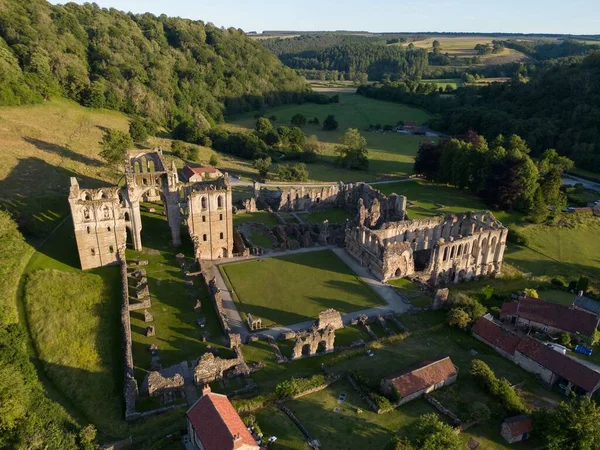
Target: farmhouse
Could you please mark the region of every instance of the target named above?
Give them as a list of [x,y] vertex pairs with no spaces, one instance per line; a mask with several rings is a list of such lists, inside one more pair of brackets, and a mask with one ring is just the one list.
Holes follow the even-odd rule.
[[584,395],[591,398],[600,387],[600,373],[587,365],[581,363],[575,359],[554,350],[532,337],[525,336],[515,350],[515,363],[526,370],[537,375],[547,386],[553,386],[558,383],[567,395],[572,391],[577,395]]
[[448,356],[441,359],[424,361],[417,366],[405,371],[399,372],[381,380],[382,391],[387,394],[391,394],[395,391],[400,397],[399,405],[401,405],[432,391],[451,384],[455,382],[459,371]]
[[599,320],[599,316],[572,307],[524,296],[516,302],[506,302],[503,304],[500,316],[501,320],[509,322],[527,330],[534,329],[553,334],[564,332],[575,334],[579,333],[587,336],[591,336],[598,326]]
[[216,168],[208,166],[204,167],[198,167],[187,165],[182,169],[182,174],[186,182],[198,182],[218,178],[224,175]]
[[259,450],[260,448],[225,395],[212,393],[208,385],[202,390],[202,396],[188,409],[187,414],[188,435],[193,448],[199,450]]
[[505,358],[513,360],[515,351],[521,339],[516,335],[497,324],[484,316],[478,319],[472,329],[473,337],[485,343],[493,348]]
[[527,415],[521,415],[508,418],[503,422],[501,429],[501,435],[508,443],[512,443],[521,441],[527,439],[533,429],[533,425],[531,417]]

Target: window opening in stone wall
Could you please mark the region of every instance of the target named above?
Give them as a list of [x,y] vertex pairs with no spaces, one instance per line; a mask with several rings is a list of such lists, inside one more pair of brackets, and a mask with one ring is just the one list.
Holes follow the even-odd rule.
[[217,199],[217,206],[218,208],[222,208],[223,206],[223,200],[222,196],[218,196]]
[[94,256],[95,256],[95,250],[93,247],[91,250],[91,255]]
[[201,200],[201,207],[202,209],[206,209],[207,208],[207,204],[206,197],[202,197]]
[[112,255],[114,252],[114,248],[111,244],[111,246],[109,246],[109,251]]
[[221,231],[220,235],[220,239],[223,239],[224,235]]
[[203,241],[207,241],[207,236],[205,233],[203,236]]

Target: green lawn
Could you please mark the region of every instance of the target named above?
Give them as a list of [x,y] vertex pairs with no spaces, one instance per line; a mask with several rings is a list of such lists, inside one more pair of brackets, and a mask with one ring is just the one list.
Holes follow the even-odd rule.
[[347,220],[353,219],[353,215],[349,213],[345,210],[338,208],[333,208],[328,210],[312,212],[301,216],[304,220],[311,223],[315,223],[319,224],[326,220],[327,220],[331,223],[343,223]]
[[235,291],[234,301],[241,312],[261,318],[265,327],[276,324],[288,325],[316,318],[319,312],[329,308],[334,308],[344,313],[366,308],[382,303],[381,299],[342,261],[331,251],[326,250],[271,258],[258,259],[222,265],[220,269]]
[[[155,317],[151,324],[144,323],[143,310],[131,312],[131,319],[134,363],[137,381],[141,381],[150,367],[151,356],[148,350],[150,344],[158,344],[160,361],[164,368],[183,361],[196,359],[205,352],[208,345],[218,348],[221,353],[229,354],[229,350],[224,346],[224,337],[214,308],[202,279],[198,277],[193,279],[193,288],[186,287],[183,270],[178,266],[175,255],[180,252],[185,253],[187,263],[193,263],[193,249],[185,232],[182,232],[183,244],[180,248],[172,248],[170,230],[163,214],[163,205],[157,204],[142,204],[142,241],[144,248],[141,252],[127,250],[128,261],[138,258],[150,261],[144,268],[147,272],[152,305],[149,311]],[[145,337],[145,330],[148,325],[154,326],[157,334],[153,337]],[[206,317],[207,323],[203,330],[196,323],[199,317]],[[192,309],[199,298],[202,305],[201,311],[196,312]],[[211,336],[206,343],[202,341],[202,331],[208,332]],[[151,206],[156,212],[152,213],[148,211]],[[130,286],[134,285],[135,280],[131,279]]]
[[[302,130],[308,135],[314,134],[326,145],[320,159],[325,162],[333,163],[335,159],[334,148],[347,128],[358,128],[367,140],[370,164],[369,169],[370,175],[363,172],[342,171],[332,166],[322,166],[327,173],[316,173],[317,165],[307,164],[310,179],[328,181],[346,181],[345,176],[349,176],[348,181],[366,181],[374,179],[379,175],[392,175],[399,176],[413,173],[413,163],[419,144],[425,137],[403,135],[396,133],[366,132],[370,124],[394,125],[399,121],[413,121],[424,124],[431,116],[422,110],[395,103],[376,100],[350,93],[340,93],[340,103],[336,104],[321,105],[310,103],[283,106],[269,109],[264,112],[265,117],[277,116],[274,126],[289,125],[293,115],[300,113],[309,119],[316,117],[322,122],[328,114],[333,114],[340,125],[337,131],[324,131],[319,125],[306,125]],[[253,129],[256,122],[254,112],[234,117],[230,121],[231,128],[246,129]]]
[[245,213],[233,215],[233,225],[236,227],[244,223],[262,223],[267,226],[272,227],[278,225],[279,223],[272,214],[267,211],[259,211],[252,213]]
[[253,230],[251,233],[251,240],[254,245],[265,248],[273,248],[273,243],[269,236],[263,232],[258,230]]
[[310,450],[310,446],[306,442],[304,436],[288,416],[276,407],[269,407],[260,411],[255,414],[256,420],[262,431],[265,437],[276,436],[278,441],[269,446],[269,450]]
[[550,289],[548,290],[538,290],[539,298],[550,302],[559,303],[565,305],[572,305],[575,300],[576,295],[565,291],[555,290]]

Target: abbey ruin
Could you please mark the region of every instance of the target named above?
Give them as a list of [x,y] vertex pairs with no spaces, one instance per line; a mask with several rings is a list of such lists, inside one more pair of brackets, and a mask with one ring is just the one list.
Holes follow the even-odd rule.
[[495,276],[500,275],[508,230],[489,212],[468,212],[442,215],[424,219],[408,220],[406,209],[407,201],[405,196],[394,194],[387,196],[366,184],[343,184],[312,188],[305,187],[283,189],[277,192],[261,190],[262,199],[276,211],[303,211],[324,209],[334,207],[344,209],[354,215],[354,220],[345,223],[345,250],[382,281],[406,277],[415,278],[432,285],[467,280],[481,276]]
[[231,189],[227,176],[210,181],[186,183],[180,181],[174,163],[168,168],[160,149],[130,151],[125,162],[125,186],[94,189],[81,188],[75,178],[71,178],[69,200],[81,266],[84,270],[117,263],[119,250],[125,250],[128,232],[134,250],[142,250],[142,223],[139,202],[163,201],[174,247],[181,245],[181,224],[185,223],[193,243],[196,259],[201,260],[229,257],[233,254],[233,235]]

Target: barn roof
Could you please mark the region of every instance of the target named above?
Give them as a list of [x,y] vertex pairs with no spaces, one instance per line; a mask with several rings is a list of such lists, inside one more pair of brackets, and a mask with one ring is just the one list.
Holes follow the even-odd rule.
[[533,423],[531,417],[527,415],[518,415],[506,419],[504,422],[508,427],[509,430],[512,437],[520,436],[526,433],[530,433],[533,429]]
[[477,335],[486,341],[491,345],[499,348],[512,355],[520,341],[520,338],[516,335],[505,329],[491,320],[481,317],[476,322],[472,329],[473,334]]
[[437,384],[457,374],[457,370],[449,356],[438,360],[429,360],[421,362],[419,365],[410,369],[396,373],[386,378],[391,381],[392,384],[396,389],[401,397],[405,397],[422,390],[432,385]]

